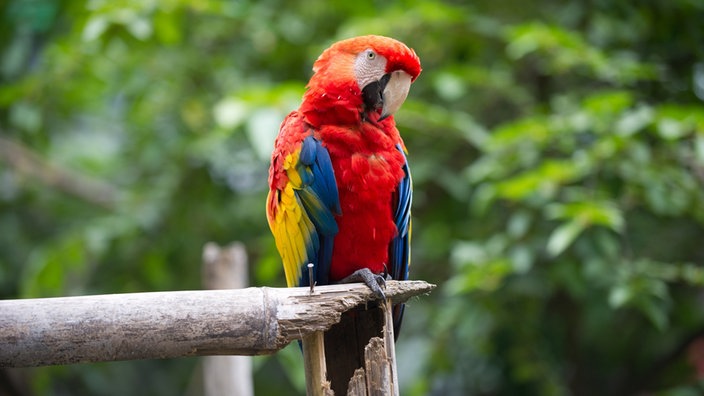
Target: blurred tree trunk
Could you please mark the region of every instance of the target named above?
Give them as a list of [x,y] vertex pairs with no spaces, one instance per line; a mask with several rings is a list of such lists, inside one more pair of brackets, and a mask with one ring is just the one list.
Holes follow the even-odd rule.
[[[205,245],[203,252],[203,284],[206,289],[233,289],[244,288],[249,285],[248,276],[248,263],[246,251],[243,244],[236,242],[223,248],[211,242]],[[252,359],[248,356],[208,356],[203,358],[204,391],[205,396],[253,396],[252,365]]]

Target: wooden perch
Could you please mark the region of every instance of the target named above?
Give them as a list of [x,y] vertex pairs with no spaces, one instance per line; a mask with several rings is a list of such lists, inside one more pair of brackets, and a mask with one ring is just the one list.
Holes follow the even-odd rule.
[[[228,354],[245,355],[269,354],[279,350],[292,341],[327,329],[339,320],[343,312],[374,299],[374,295],[369,288],[361,284],[317,286],[313,295],[308,288],[250,288],[246,289],[140,293],[0,301],[0,367],[22,367],[106,361],[146,359]],[[414,296],[430,292],[435,286],[422,281],[387,281],[386,295],[395,303],[404,301]]]

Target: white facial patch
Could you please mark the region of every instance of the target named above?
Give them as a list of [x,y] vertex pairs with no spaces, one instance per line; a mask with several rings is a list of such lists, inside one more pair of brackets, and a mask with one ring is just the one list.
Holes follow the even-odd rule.
[[387,59],[370,49],[368,49],[358,54],[358,55],[355,61],[354,69],[359,88],[361,90],[370,83],[377,81],[386,73],[386,69]]

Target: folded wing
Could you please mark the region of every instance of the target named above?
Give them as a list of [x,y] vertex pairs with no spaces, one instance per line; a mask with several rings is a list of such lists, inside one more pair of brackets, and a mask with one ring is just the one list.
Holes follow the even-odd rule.
[[[412,182],[408,163],[406,158],[403,168],[405,175],[399,184],[392,198],[394,221],[398,231],[397,235],[392,239],[389,248],[389,263],[391,277],[396,280],[407,280],[409,276],[410,262],[411,215],[412,193]],[[398,336],[405,306],[404,304],[397,304],[394,308],[394,326],[395,334]],[[397,149],[404,154],[405,160],[405,153],[401,145],[397,145]]]
[[339,232],[335,216],[340,213],[339,197],[333,169],[328,151],[320,142],[314,138],[310,129],[292,113],[283,124],[272,155],[272,163],[270,171],[270,189],[267,201],[267,217],[278,249],[282,258],[288,286],[308,286],[310,281],[306,267],[309,262],[314,264],[314,282],[321,284],[329,284],[329,274],[334,236]]

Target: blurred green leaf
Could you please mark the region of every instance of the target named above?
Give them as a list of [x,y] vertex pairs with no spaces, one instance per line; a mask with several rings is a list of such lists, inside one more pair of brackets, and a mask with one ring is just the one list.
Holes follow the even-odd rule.
[[495,290],[500,287],[504,278],[512,272],[512,267],[510,262],[506,260],[498,260],[479,263],[466,267],[462,275],[450,279],[446,284],[446,292],[452,294],[458,294],[465,293],[476,290],[491,291]]
[[547,252],[552,256],[556,256],[563,252],[579,235],[588,226],[583,222],[575,219],[561,225],[553,231],[548,240],[546,247]]
[[624,226],[624,220],[621,212],[613,203],[605,202],[584,201],[564,204],[553,204],[545,208],[549,218],[560,219],[569,219],[576,220],[585,225],[600,225],[608,227],[616,231],[621,231]]

